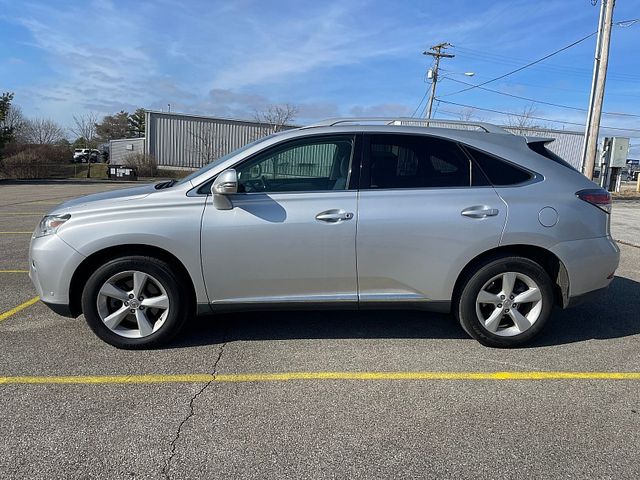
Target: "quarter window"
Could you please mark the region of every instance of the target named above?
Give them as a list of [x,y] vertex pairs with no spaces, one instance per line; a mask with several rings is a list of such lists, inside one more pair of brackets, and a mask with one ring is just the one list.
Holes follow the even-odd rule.
[[272,149],[251,159],[237,167],[239,187],[239,192],[285,192],[339,190],[345,190],[347,185],[354,142],[352,136],[337,136],[302,140],[289,143],[283,146]]
[[488,185],[487,180],[456,143],[438,138],[414,135],[381,135],[371,135],[369,160],[370,170],[370,188],[418,188],[441,187],[463,187]]
[[517,167],[510,163],[501,160],[484,152],[465,146],[466,149],[473,158],[479,165],[482,170],[486,175],[491,183],[496,186],[504,186],[520,184],[533,178],[530,173]]

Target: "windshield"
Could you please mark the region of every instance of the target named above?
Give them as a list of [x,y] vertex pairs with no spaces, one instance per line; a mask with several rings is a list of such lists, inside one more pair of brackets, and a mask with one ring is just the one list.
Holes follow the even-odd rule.
[[213,161],[207,165],[198,170],[183,178],[178,182],[173,185],[181,185],[209,171],[230,158],[241,153],[246,150],[275,136],[277,134],[272,134],[265,137],[263,137],[253,142],[247,144]]

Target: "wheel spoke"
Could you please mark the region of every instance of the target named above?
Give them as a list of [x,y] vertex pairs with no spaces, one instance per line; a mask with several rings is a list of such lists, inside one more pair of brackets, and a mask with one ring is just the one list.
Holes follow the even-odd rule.
[[148,275],[142,272],[136,271],[133,275],[133,293],[137,298],[141,294],[148,279]]
[[99,294],[112,298],[123,301],[123,302],[128,300],[128,293],[112,284],[113,283],[105,283],[100,290]]
[[126,317],[129,312],[129,308],[123,305],[122,307],[105,318],[103,320],[105,324],[109,329],[114,330],[122,321]]
[[516,273],[512,272],[507,272],[502,275],[502,293],[508,297],[512,294],[515,283],[516,277]]
[[502,317],[502,308],[495,308],[487,320],[486,320],[484,325],[487,330],[493,333],[497,331],[500,321]]
[[141,303],[141,305],[150,308],[166,309],[169,308],[169,298],[165,295],[160,295],[160,296],[148,298],[144,299]]
[[531,322],[515,308],[510,310],[508,314],[512,318],[517,329],[521,332],[526,331],[531,326]]
[[513,301],[518,304],[532,302],[536,302],[542,299],[540,290],[536,287],[532,287],[525,291],[519,294],[515,297]]
[[481,290],[478,295],[477,300],[479,303],[488,304],[497,304],[501,303],[501,300],[499,296],[500,295],[494,294],[485,290]]
[[144,311],[140,310],[136,310],[135,315],[139,330],[142,337],[149,335],[153,332],[153,326],[147,317]]

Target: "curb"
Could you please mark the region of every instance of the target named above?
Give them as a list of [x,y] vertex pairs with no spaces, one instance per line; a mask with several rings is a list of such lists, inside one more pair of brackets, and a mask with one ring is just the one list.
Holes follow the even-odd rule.
[[636,201],[640,200],[640,196],[632,196],[630,197],[614,197],[612,198],[613,202],[621,202],[632,201]]
[[0,181],[0,185],[17,185],[40,184],[121,184],[140,185],[164,180],[163,178],[160,177],[151,179],[152,178],[136,181],[100,179],[39,179],[17,180],[12,179],[10,180],[4,179]]

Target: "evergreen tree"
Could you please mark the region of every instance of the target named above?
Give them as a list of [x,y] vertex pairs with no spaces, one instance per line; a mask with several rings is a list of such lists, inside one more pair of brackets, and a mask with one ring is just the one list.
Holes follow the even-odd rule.
[[132,137],[143,137],[145,134],[145,110],[142,108],[138,108],[133,114],[129,115],[128,121],[129,129],[129,135]]
[[8,93],[2,93],[0,97],[0,152],[4,147],[4,146],[12,140],[14,136],[14,127],[5,124],[5,121],[8,114],[11,106],[11,102],[15,94],[7,92]]
[[118,113],[113,115],[108,115],[103,118],[101,122],[96,124],[96,133],[101,141],[106,141],[116,139],[128,138],[129,129],[128,124],[129,114],[123,110]]

